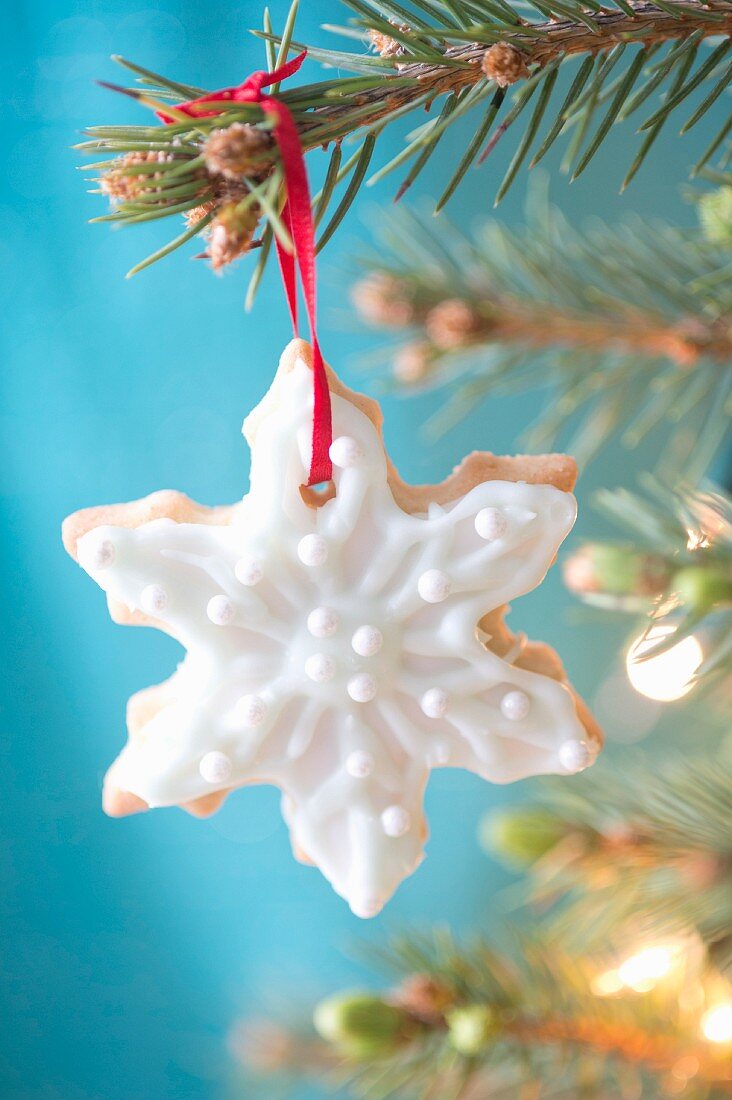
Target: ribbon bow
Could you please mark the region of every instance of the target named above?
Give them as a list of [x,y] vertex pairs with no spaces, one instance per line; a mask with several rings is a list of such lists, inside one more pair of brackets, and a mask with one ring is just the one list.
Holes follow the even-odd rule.
[[[329,451],[332,440],[332,420],[329,388],[316,328],[316,289],[315,234],[307,172],[297,127],[289,109],[276,97],[263,94],[263,89],[288,78],[299,70],[308,53],[304,52],[272,72],[256,71],[240,85],[220,90],[175,106],[175,110],[194,118],[212,117],[222,112],[220,108],[208,108],[206,104],[222,101],[257,103],[275,119],[274,136],[280,151],[286,189],[286,202],[282,212],[283,221],[290,234],[293,247],[292,253],[276,238],[277,254],[295,337],[298,335],[297,274],[299,266],[313,349],[313,384],[314,400],[311,462],[308,485],[331,480],[332,468]],[[160,112],[158,116],[164,123],[173,123],[174,119]]]

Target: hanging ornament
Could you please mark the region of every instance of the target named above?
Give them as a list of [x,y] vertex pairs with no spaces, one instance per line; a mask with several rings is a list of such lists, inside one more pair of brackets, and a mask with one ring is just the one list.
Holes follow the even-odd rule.
[[299,339],[287,347],[270,391],[243,424],[251,455],[251,491],[233,507],[206,508],[175,492],[160,492],[131,504],[87,509],[66,520],[64,545],[107,594],[114,621],[156,626],[174,636],[188,652],[172,678],[131,698],[128,711],[129,741],[105,779],[104,807],[113,816],[159,806],[181,805],[198,816],[214,812],[232,789],[251,783],[273,783],[283,791],[283,810],[298,858],[317,865],[358,916],[372,917],[421,861],[427,833],[422,800],[431,768],[462,767],[498,784],[538,774],[578,772],[594,761],[602,736],[567,681],[552,649],[511,634],[503,623],[506,603],[538,586],[575,520],[574,461],[562,455],[502,457],[474,452],[444,483],[411,487],[401,480],[384,452],[379,405],[347,389],[325,365],[332,411],[332,479],[325,493],[309,487],[314,406],[312,348]]

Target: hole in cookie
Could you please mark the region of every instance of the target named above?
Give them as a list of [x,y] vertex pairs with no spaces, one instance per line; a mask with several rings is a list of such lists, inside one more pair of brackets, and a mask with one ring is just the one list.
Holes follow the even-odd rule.
[[336,488],[333,480],[329,480],[312,485],[300,485],[300,492],[303,500],[308,507],[315,508],[320,507],[336,496]]

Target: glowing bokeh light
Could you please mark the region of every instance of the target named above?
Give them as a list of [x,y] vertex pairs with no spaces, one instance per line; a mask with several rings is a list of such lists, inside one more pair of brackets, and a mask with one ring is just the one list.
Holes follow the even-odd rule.
[[721,1044],[732,1043],[732,1002],[719,1004],[709,1009],[703,1016],[701,1022],[701,1029],[704,1036],[708,1041]]
[[687,695],[694,686],[694,677],[703,660],[703,651],[697,638],[693,635],[688,636],[662,653],[644,660],[638,659],[653,646],[674,632],[674,627],[660,624],[651,628],[649,632],[634,641],[627,652],[626,667],[630,682],[637,691],[648,698],[663,702],[674,701]]

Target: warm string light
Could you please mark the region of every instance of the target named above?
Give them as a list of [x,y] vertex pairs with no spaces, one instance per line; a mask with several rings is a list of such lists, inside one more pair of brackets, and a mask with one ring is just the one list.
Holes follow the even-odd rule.
[[660,982],[671,974],[680,961],[682,953],[680,945],[660,944],[644,947],[628,957],[616,967],[608,970],[596,976],[592,983],[592,991],[597,996],[604,997],[617,995],[625,991],[644,993],[651,991]]
[[689,694],[695,684],[695,675],[703,661],[703,653],[699,640],[693,635],[689,635],[662,653],[643,659],[643,655],[659,642],[673,634],[675,630],[674,626],[658,623],[631,644],[626,657],[626,667],[629,680],[639,693],[651,699],[664,702],[677,700]]
[[707,1041],[717,1044],[732,1044],[732,1001],[728,1001],[716,1005],[708,1009],[701,1018],[701,1030],[704,1037]]

